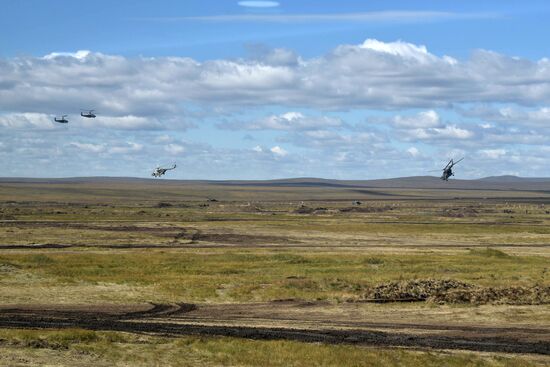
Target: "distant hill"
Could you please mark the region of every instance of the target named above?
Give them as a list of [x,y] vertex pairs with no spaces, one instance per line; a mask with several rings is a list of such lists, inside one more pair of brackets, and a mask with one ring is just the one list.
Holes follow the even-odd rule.
[[491,176],[479,179],[476,181],[493,182],[505,182],[509,183],[526,182],[549,182],[550,178],[534,177],[521,177],[510,175],[504,175],[502,176]]
[[60,178],[0,178],[0,183],[23,183],[64,184],[73,183],[77,184],[90,183],[138,183],[156,185],[193,185],[198,184],[228,186],[257,187],[309,187],[342,188],[387,188],[453,190],[519,190],[550,191],[550,178],[531,178],[512,176],[494,176],[473,180],[453,179],[447,182],[441,180],[437,177],[431,176],[413,176],[387,179],[363,180],[343,180],[312,178],[297,178],[266,180],[180,180],[125,177],[82,177]]

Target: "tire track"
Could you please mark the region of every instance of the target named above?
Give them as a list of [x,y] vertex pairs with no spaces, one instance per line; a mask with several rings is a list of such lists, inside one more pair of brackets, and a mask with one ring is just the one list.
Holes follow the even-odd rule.
[[[310,329],[300,327],[278,326],[266,327],[256,326],[222,325],[229,320],[216,315],[208,320],[209,324],[200,324],[205,320],[191,316],[197,305],[182,303],[173,305],[155,304],[146,310],[125,312],[107,311],[98,307],[84,310],[56,309],[42,309],[10,308],[0,309],[0,327],[5,328],[51,329],[74,328],[102,331],[117,331],[175,336],[191,335],[236,337],[260,340],[276,340],[281,339],[308,342],[317,342],[335,344],[352,344],[382,347],[400,347],[442,349],[460,349],[476,351],[492,352],[550,354],[550,334],[526,328],[490,328],[468,326],[466,330],[454,329],[451,335],[440,333],[447,328],[443,325],[432,333],[426,331],[431,329],[423,326],[383,323],[368,323],[368,327],[385,328],[389,331],[369,330],[360,323],[348,323],[349,329],[326,328],[319,328],[320,323]],[[423,330],[420,334],[409,331],[414,329]],[[405,325],[409,332],[402,332]],[[268,319],[273,322],[278,319]]]

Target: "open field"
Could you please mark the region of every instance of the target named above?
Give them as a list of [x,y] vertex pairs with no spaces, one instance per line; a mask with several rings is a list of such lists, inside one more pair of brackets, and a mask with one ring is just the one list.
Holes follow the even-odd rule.
[[450,188],[389,184],[332,181],[238,182],[221,183],[133,180],[76,180],[70,181],[7,181],[0,183],[0,328],[0,352],[13,363],[41,365],[50,360],[60,365],[82,354],[89,365],[148,364],[155,359],[180,365],[310,365],[313,360],[322,365],[377,365],[376,360],[386,365],[543,365],[550,362],[550,184],[543,182],[501,184],[484,182],[480,191],[470,182],[452,183]]

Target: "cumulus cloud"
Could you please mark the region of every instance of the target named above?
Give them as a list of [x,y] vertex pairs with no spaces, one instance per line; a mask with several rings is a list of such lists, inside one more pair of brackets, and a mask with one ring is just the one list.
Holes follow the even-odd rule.
[[550,122],[550,107],[546,106],[535,108],[523,108],[508,106],[497,108],[485,105],[478,105],[469,109],[456,108],[457,110],[465,116],[470,117],[475,117],[483,119],[487,121],[506,123],[520,123],[518,124],[534,127],[548,127]]
[[45,114],[39,113],[9,113],[11,114],[0,115],[0,128],[17,129],[52,129],[55,127],[55,123],[53,121],[53,117]]
[[339,127],[343,126],[342,120],[337,118],[326,116],[307,116],[299,112],[290,111],[279,115],[272,115],[252,121],[246,122],[231,122],[218,125],[222,128],[231,129],[254,130],[275,130],[288,131],[309,130],[333,127]]
[[446,139],[468,139],[474,136],[474,132],[461,128],[460,128],[455,125],[447,125],[446,127],[440,128],[414,129],[406,131],[406,135],[411,139],[414,140],[423,140]]
[[506,150],[504,149],[486,149],[484,150],[480,150],[480,153],[484,156],[491,159],[499,159],[505,155],[506,154]]
[[432,109],[427,111],[422,111],[412,116],[406,116],[396,115],[391,121],[393,125],[397,128],[400,135],[405,136],[407,140],[420,140],[453,139],[470,139],[474,137],[474,132],[464,128],[460,127],[455,124],[445,124],[440,118],[437,112]]
[[282,148],[278,146],[275,146],[270,149],[270,151],[275,155],[283,157],[288,155],[288,152]]
[[420,153],[420,151],[415,147],[411,147],[407,149],[407,152],[413,157],[417,157]]
[[367,145],[374,147],[380,144],[384,141],[384,138],[374,132],[364,132],[342,133],[336,131],[319,129],[320,130],[312,130],[301,133],[295,133],[282,139],[291,142],[295,145],[300,146],[327,150],[331,150],[340,147],[346,147],[350,148],[369,144]]
[[69,57],[74,58],[79,60],[83,60],[89,55],[90,55],[91,51],[87,50],[78,50],[80,51],[72,52],[53,52],[44,56],[43,59],[48,60],[54,59],[60,57]]
[[[125,57],[87,51],[49,54],[43,57],[0,58],[0,126],[3,136],[0,146],[4,174],[112,174],[113,161],[124,162],[124,174],[137,173],[142,165],[153,166],[158,157],[175,155],[194,172],[209,178],[239,177],[235,172],[244,172],[241,177],[250,177],[253,172],[262,172],[263,177],[302,175],[342,174],[355,172],[358,165],[388,175],[415,174],[420,167],[408,164],[432,164],[433,157],[462,156],[464,151],[481,163],[471,169],[470,174],[494,173],[512,171],[528,174],[548,168],[546,147],[550,144],[550,60],[535,61],[479,50],[465,60],[434,54],[425,46],[400,41],[388,42],[368,40],[356,45],[342,45],[319,57],[306,58],[286,49],[264,50],[250,58],[201,61],[183,57]],[[215,126],[226,129],[256,131],[253,143],[248,142],[244,148],[222,148],[192,142],[182,136],[184,130],[202,124],[206,135]],[[100,113],[95,120],[78,117],[78,107],[95,107]],[[53,124],[53,115],[69,112],[69,125]],[[387,116],[390,110],[395,117],[363,119],[370,114]],[[462,120],[447,121],[453,112],[462,114]],[[39,167],[21,164],[11,165],[15,162],[41,162]]]
[[108,152],[112,154],[125,154],[134,153],[142,151],[143,147],[143,145],[138,143],[132,142],[127,142],[126,144],[118,146],[114,146],[108,149]]
[[481,50],[474,52],[470,59],[461,61],[431,53],[426,47],[403,42],[384,42],[368,39],[363,44],[339,46],[326,55],[293,63],[271,64],[257,60],[214,60],[202,62],[184,57],[129,58],[92,52],[61,53],[45,58],[21,57],[0,60],[0,109],[21,112],[67,111],[75,106],[92,105],[107,115],[118,116],[165,116],[180,112],[182,103],[214,103],[218,105],[276,105],[329,108],[333,109],[422,107],[431,108],[466,102],[494,102],[532,105],[546,102],[550,97],[550,59],[532,61]]
[[[415,45],[410,43],[399,41],[388,43],[383,42],[373,39],[368,39],[358,47],[360,48],[374,51],[378,53],[383,53],[399,57],[404,60],[409,60],[424,64],[436,63],[440,61],[438,57],[428,52],[426,46],[422,45]],[[443,56],[442,60],[452,65],[456,65],[458,61],[448,56]]]
[[177,155],[182,153],[185,151],[185,147],[181,145],[177,144],[168,144],[165,148],[164,147],[165,151],[172,155]]
[[95,153],[99,153],[105,151],[105,146],[102,144],[83,143],[77,142],[71,142],[69,145],[74,147],[82,151],[86,152]]
[[156,130],[171,127],[169,126],[163,126],[158,119],[151,117],[145,117],[129,115],[116,117],[114,116],[101,116],[101,115],[93,119],[85,119],[75,124],[81,125],[87,128],[104,128],[126,130]]
[[251,60],[259,62],[270,65],[279,66],[296,66],[302,61],[301,57],[291,50],[283,48],[269,48],[263,44],[250,44],[246,46],[249,55]]
[[397,115],[393,120],[394,125],[400,128],[430,128],[441,127],[442,125],[440,121],[440,118],[436,111],[430,110],[428,111],[420,111],[417,115],[411,116],[403,116]]

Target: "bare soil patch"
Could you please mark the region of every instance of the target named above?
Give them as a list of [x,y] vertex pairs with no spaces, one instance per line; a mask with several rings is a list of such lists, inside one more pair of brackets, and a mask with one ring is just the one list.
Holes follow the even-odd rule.
[[[351,323],[345,328],[330,327],[330,323],[316,323],[318,327],[304,328],[285,324],[270,326],[247,326],[227,324],[227,320],[221,315],[208,318],[193,315],[203,307],[192,304],[182,303],[178,304],[153,304],[147,308],[136,306],[103,306],[57,307],[53,306],[41,307],[8,307],[0,309],[0,328],[60,329],[65,328],[81,328],[91,330],[119,331],[156,334],[170,336],[188,335],[227,336],[263,340],[283,339],[310,342],[318,342],[338,344],[342,343],[390,347],[394,346],[420,348],[447,349],[460,349],[495,352],[550,354],[550,335],[546,332],[535,329],[505,329],[481,327],[451,328],[451,332],[441,333],[447,328],[443,325],[426,329],[420,325],[419,332],[415,332],[415,325],[389,324],[370,323],[370,327]],[[243,305],[241,313],[253,311],[254,305]],[[233,313],[240,305],[232,305]],[[216,309],[223,310],[224,305],[219,305]],[[205,305],[207,314],[210,306]],[[402,332],[405,326],[408,332]],[[275,302],[271,307],[278,307]],[[386,331],[379,331],[381,327]]]

